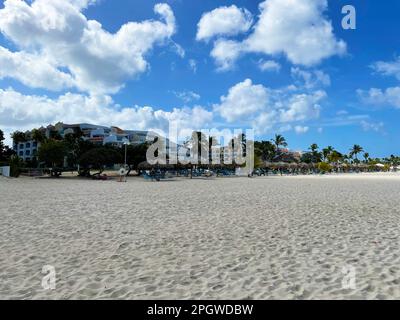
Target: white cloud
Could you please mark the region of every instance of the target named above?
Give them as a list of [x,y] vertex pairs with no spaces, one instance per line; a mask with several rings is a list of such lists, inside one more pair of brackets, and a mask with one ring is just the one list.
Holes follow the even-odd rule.
[[197,61],[193,59],[190,59],[189,62],[189,66],[190,68],[193,72],[194,73],[196,74],[197,72]]
[[305,126],[295,126],[295,128],[294,129],[297,134],[304,134],[308,132],[309,131],[309,127]]
[[264,72],[264,71],[275,72],[279,72],[281,68],[281,65],[275,61],[271,60],[265,60],[261,59],[260,61],[259,59],[258,65],[259,69]]
[[[394,87],[389,87],[384,89],[376,88],[371,88],[368,90],[357,90],[357,94],[363,103],[371,105],[387,107],[392,107],[400,109],[400,89],[399,85]],[[390,62],[379,61],[372,64],[370,67],[376,72],[386,76],[393,76],[400,81],[400,57],[397,57],[394,61]]]
[[134,129],[143,130],[158,129],[167,132],[169,121],[176,121],[180,130],[193,130],[201,129],[211,122],[213,117],[211,112],[208,111],[200,106],[196,106],[192,108],[175,108],[170,111],[158,110],[148,106],[140,107],[138,106],[121,108],[117,105],[115,105],[111,97],[101,95],[93,96],[89,96],[78,94],[67,93],[55,99],[51,99],[45,96],[24,95],[12,89],[4,90],[0,88],[0,126],[8,132],[15,130],[26,130],[56,122],[61,121],[65,123],[76,123],[87,122],[102,125],[115,125],[127,129]]
[[208,40],[213,37],[218,36],[233,36],[242,33],[247,32],[250,28],[253,22],[252,15],[248,10],[239,8],[232,4],[230,7],[224,6],[216,9],[203,15],[198,24],[198,29],[196,37],[197,41],[204,40]]
[[235,122],[252,125],[259,133],[265,133],[278,125],[287,126],[293,123],[304,122],[319,117],[321,107],[319,103],[326,97],[326,93],[320,90],[308,93],[303,93],[296,91],[284,89],[273,89],[267,88],[262,85],[253,84],[249,78],[244,81],[237,84],[231,88],[226,96],[222,96],[220,104],[214,105],[214,110],[219,113],[222,118],[231,123]]
[[400,87],[390,87],[384,90],[376,88],[372,88],[367,91],[361,90],[357,90],[357,93],[361,99],[364,103],[379,106],[391,106],[396,108],[400,108]]
[[268,91],[263,85],[254,85],[250,79],[246,79],[245,81],[237,84],[229,89],[228,96],[221,96],[221,102],[219,105],[215,105],[215,109],[223,118],[229,122],[233,122],[241,119],[242,117],[252,115],[266,108],[268,103]]
[[319,104],[320,101],[326,97],[326,93],[323,91],[317,91],[310,94],[308,93],[296,94],[292,96],[285,102],[288,106],[284,106],[280,101],[281,106],[280,110],[280,121],[283,122],[306,121],[304,120],[314,119],[319,117],[320,113],[321,106]]
[[347,115],[349,112],[345,110],[340,110],[336,112],[336,115],[340,116]]
[[[231,48],[235,48],[235,53],[230,55],[228,60],[230,67],[226,68],[226,53],[222,50],[217,50],[214,48],[212,56],[216,59],[216,63],[221,70],[227,70],[231,68],[235,61],[241,54],[248,53],[262,53],[271,56],[284,55],[291,63],[306,66],[312,66],[318,64],[324,59],[328,58],[335,55],[343,55],[346,51],[346,43],[342,40],[336,39],[333,30],[332,24],[324,14],[328,7],[327,0],[267,0],[260,3],[259,8],[261,13],[252,33],[245,39],[242,42],[236,41],[234,46],[231,42]],[[229,49],[226,45],[223,49]],[[214,43],[221,46],[219,42]]]
[[176,97],[180,99],[185,103],[189,103],[193,101],[199,100],[201,97],[199,94],[192,91],[188,91],[176,92],[174,91],[173,93]]
[[171,41],[173,45],[174,51],[175,49],[176,54],[182,58],[184,58],[186,54],[186,53],[182,46],[172,41]]
[[213,51],[212,49],[211,55],[215,60],[218,66],[218,71],[225,71],[229,70],[233,68],[235,62],[240,55],[242,51],[242,45],[240,42],[229,40],[224,39],[220,39],[215,41]]
[[44,87],[50,90],[58,91],[66,88],[70,88],[74,86],[74,81],[70,74],[61,71],[52,63],[42,56],[27,53],[22,51],[14,53],[0,46],[0,79],[8,77],[13,78],[30,87],[37,88],[42,88]]
[[360,124],[364,131],[369,131],[382,132],[384,129],[384,123],[382,122],[370,122],[363,120]]
[[309,1],[299,0],[266,0],[259,5],[261,14],[254,31],[246,41],[246,48],[250,51],[264,53],[270,55],[285,54],[291,63],[309,66],[317,64],[322,60],[331,56],[339,54],[343,54],[346,50],[346,46],[344,42],[335,38],[331,22],[326,19],[324,13],[327,9],[327,0],[313,0]]
[[400,79],[400,57],[397,57],[394,62],[389,62],[379,61],[372,64],[371,67],[373,70],[384,75],[389,76],[395,76],[399,81]]
[[297,67],[292,67],[291,69],[291,73],[292,77],[296,82],[297,85],[303,86],[307,89],[314,89],[312,88],[323,86],[321,87],[326,87],[330,86],[331,82],[330,77],[329,75],[320,70],[307,71]]
[[[46,89],[54,89],[60,86],[71,87],[70,79],[74,79],[72,84],[80,90],[95,93],[115,93],[121,88],[126,80],[137,76],[145,71],[148,65],[145,57],[155,45],[167,42],[175,32],[176,27],[174,14],[168,4],[157,4],[154,8],[155,13],[159,15],[161,20],[148,20],[140,22],[129,22],[125,24],[114,34],[104,30],[101,24],[94,20],[88,20],[81,11],[94,1],[85,0],[36,0],[30,3],[19,0],[5,0],[4,8],[0,10],[0,31],[16,45],[24,50],[20,55],[26,58],[35,59],[44,59],[36,71],[39,75],[37,81],[29,80],[29,75],[23,76],[21,72],[14,74],[10,72],[2,76],[13,76],[25,84],[42,87]],[[16,68],[21,70],[25,68],[25,64],[16,53],[8,53],[9,59],[18,64]],[[51,70],[59,85],[55,85],[43,76],[44,70]],[[64,81],[68,76],[65,72],[69,72],[69,81]],[[29,68],[26,73],[30,72]]]
[[[350,114],[347,112],[338,112],[335,117],[327,118],[323,120],[323,125],[326,127],[331,127],[354,126],[359,126],[365,131],[370,131],[379,132],[386,135],[384,128],[385,127],[384,122],[372,120],[370,115],[366,114]],[[322,126],[321,130],[317,130],[322,134]]]

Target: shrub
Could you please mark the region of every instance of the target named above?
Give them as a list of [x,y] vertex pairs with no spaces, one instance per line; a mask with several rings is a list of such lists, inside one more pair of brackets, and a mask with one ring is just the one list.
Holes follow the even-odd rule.
[[20,158],[16,156],[15,156],[11,158],[10,163],[10,176],[16,178],[17,178],[20,176],[22,167],[23,167],[23,160]]
[[318,169],[323,173],[330,172],[332,170],[332,166],[328,163],[324,162],[320,162],[318,165]]

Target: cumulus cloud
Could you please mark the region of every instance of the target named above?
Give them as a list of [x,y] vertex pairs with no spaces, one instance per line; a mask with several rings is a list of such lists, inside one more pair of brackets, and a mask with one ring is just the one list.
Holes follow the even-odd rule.
[[331,80],[329,75],[320,70],[315,70],[309,71],[296,67],[291,67],[291,73],[292,77],[295,81],[296,84],[304,87],[308,89],[311,89],[322,86],[323,87],[327,87],[331,85]]
[[321,107],[319,102],[326,97],[326,93],[323,91],[317,91],[313,93],[308,93],[296,94],[290,97],[287,101],[287,108],[280,101],[279,104],[282,107],[279,109],[280,113],[280,121],[285,122],[303,121],[311,119],[318,118],[320,114]]
[[70,74],[60,71],[55,64],[49,61],[45,57],[20,51],[21,52],[12,52],[0,46],[0,79],[6,78],[12,78],[17,80],[27,86],[34,88],[46,88],[49,90],[58,91],[66,88],[70,88],[74,86],[74,80]]
[[214,110],[219,113],[222,118],[231,123],[236,122],[248,124],[252,125],[258,132],[264,133],[279,125],[282,126],[287,126],[293,123],[304,122],[319,117],[321,108],[320,103],[326,96],[325,92],[320,90],[309,92],[301,92],[284,89],[272,89],[254,83],[249,79],[246,80],[230,88],[227,95],[221,97],[220,103],[214,105]]
[[250,79],[246,79],[246,80],[230,88],[227,96],[221,96],[221,104],[215,105],[215,109],[223,118],[229,122],[233,122],[238,120],[245,116],[253,115],[267,107],[269,96],[267,88],[261,85],[254,85]]
[[247,9],[239,8],[235,5],[228,6],[230,7],[225,6],[217,8],[210,12],[204,13],[198,24],[198,29],[196,37],[197,40],[208,40],[216,36],[233,36],[242,33],[247,32],[250,28],[253,22],[252,15]]
[[[371,88],[368,90],[357,89],[356,93],[363,103],[375,106],[388,107],[392,107],[400,109],[400,86],[394,86],[383,89],[379,88]],[[392,76],[399,80],[400,80],[400,57],[397,57],[394,61],[390,62],[380,61],[375,62],[369,66],[377,73],[386,76]]]
[[[17,70],[23,70],[28,60],[35,62],[43,58],[43,62],[37,64],[35,72],[38,76],[33,81],[27,71],[24,76],[21,72],[8,70],[0,75],[16,78],[25,84],[48,89],[55,89],[74,86],[80,90],[97,94],[102,93],[115,93],[120,90],[126,80],[137,76],[145,71],[149,67],[145,57],[155,45],[168,42],[176,30],[175,17],[169,5],[165,4],[157,4],[154,8],[155,13],[160,16],[160,20],[148,20],[140,22],[129,22],[125,24],[114,34],[106,31],[98,21],[88,19],[83,15],[82,10],[95,1],[87,0],[36,0],[29,3],[19,0],[5,0],[4,8],[0,10],[0,32],[24,51],[18,52],[7,51],[3,47],[0,68],[3,69],[5,62],[11,61]],[[47,71],[51,71],[53,81],[48,80],[44,75]],[[181,55],[183,50],[178,50]]]
[[372,88],[366,91],[360,89],[356,91],[358,95],[364,103],[372,105],[381,106],[389,106],[397,108],[400,108],[400,87],[390,87],[384,90],[377,88]]
[[[308,66],[319,64],[322,60],[335,55],[343,55],[346,51],[346,43],[336,38],[333,32],[332,24],[324,14],[328,7],[327,0],[267,0],[259,4],[260,15],[250,35],[242,41],[234,41],[236,45],[230,44],[237,52],[230,57],[229,62],[231,66],[241,54],[248,53],[262,53],[270,56],[283,55],[293,64]],[[226,63],[226,54],[221,50],[216,51],[215,46],[212,55],[215,59],[217,64],[221,69],[221,63]],[[223,67],[222,70],[226,70],[230,68]],[[221,44],[216,41],[216,45]]]
[[266,0],[259,5],[261,14],[254,31],[246,41],[246,47],[251,51],[259,52],[271,55],[280,54],[285,54],[291,63],[309,66],[317,64],[324,59],[337,54],[342,54],[346,51],[346,46],[344,42],[335,38],[331,22],[327,20],[324,14],[327,8],[327,0],[313,0],[309,1],[299,0]]
[[219,39],[214,43],[214,47],[211,53],[211,55],[216,61],[218,67],[218,71],[225,71],[229,70],[233,68],[235,62],[240,55],[242,51],[242,44],[236,41],[223,39]]
[[281,68],[281,65],[275,61],[271,60],[265,60],[261,59],[260,61],[259,59],[258,65],[259,69],[264,72],[264,71],[275,72],[279,72]]

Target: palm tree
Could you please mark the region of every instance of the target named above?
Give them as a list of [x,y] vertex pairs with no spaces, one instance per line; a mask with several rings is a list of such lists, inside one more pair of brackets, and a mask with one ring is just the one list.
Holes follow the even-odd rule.
[[286,147],[288,145],[285,138],[281,135],[280,134],[276,134],[274,139],[271,139],[271,140],[274,144],[276,148],[276,152],[278,152],[280,146]]
[[328,161],[331,163],[340,163],[338,162],[344,159],[344,158],[342,154],[335,150],[333,150],[328,156]]
[[366,154],[365,152],[363,156],[365,160],[365,163],[369,163],[368,162],[370,155],[367,151]]
[[322,152],[324,160],[325,161],[327,160],[329,156],[334,150],[335,149],[331,146],[329,146],[325,148],[322,151]]
[[309,149],[314,153],[315,152],[319,149],[319,146],[318,145],[314,143],[314,144],[311,145]]
[[318,152],[319,146],[315,143],[311,145],[309,149],[311,150],[311,161],[312,163],[316,163],[321,162],[322,153]]
[[359,145],[354,145],[350,151],[350,157],[355,156],[355,159],[358,163],[358,159],[357,155],[365,150]]
[[45,142],[46,138],[45,134],[40,130],[38,129],[33,129],[31,134],[32,140],[37,142],[41,143]]

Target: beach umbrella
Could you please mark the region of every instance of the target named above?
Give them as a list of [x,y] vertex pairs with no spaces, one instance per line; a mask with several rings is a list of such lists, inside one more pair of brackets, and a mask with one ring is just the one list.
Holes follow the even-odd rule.
[[375,167],[384,168],[385,166],[386,165],[379,163],[375,165],[377,166]]

